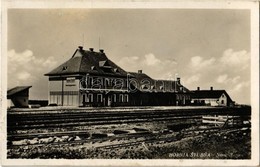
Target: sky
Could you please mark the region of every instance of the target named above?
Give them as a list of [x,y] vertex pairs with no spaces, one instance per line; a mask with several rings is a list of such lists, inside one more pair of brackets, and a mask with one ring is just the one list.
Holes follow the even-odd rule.
[[85,49],[92,48],[96,51],[102,48],[111,60],[127,71],[136,72],[141,69],[148,75],[155,79],[172,79],[176,76],[181,77],[181,83],[190,90],[199,89],[210,89],[211,85],[215,89],[225,89],[234,101],[243,104],[250,104],[250,10],[212,9],[8,9],[8,89],[20,85],[32,85],[30,92],[30,99],[48,99],[48,77],[43,75],[70,58],[79,45],[83,45]]

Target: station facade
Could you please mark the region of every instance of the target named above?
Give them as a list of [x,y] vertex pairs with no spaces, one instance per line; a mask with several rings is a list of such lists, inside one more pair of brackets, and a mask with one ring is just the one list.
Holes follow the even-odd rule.
[[92,47],[88,50],[84,50],[83,47],[79,46],[70,59],[45,75],[49,77],[49,104],[56,104],[62,106],[139,106],[164,106],[185,105],[189,105],[191,101],[191,92],[181,84],[180,78],[176,78],[176,80],[156,80],[151,78],[140,70],[137,72],[128,72],[123,69],[110,60],[105,54],[104,50],[99,50],[97,53]]

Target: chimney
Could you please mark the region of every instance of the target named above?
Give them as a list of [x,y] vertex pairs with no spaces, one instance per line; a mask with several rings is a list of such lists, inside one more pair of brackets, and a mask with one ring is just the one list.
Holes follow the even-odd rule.
[[138,70],[138,73],[141,74],[142,72],[142,70]]
[[177,77],[177,83],[180,84],[181,84],[181,80],[180,77]]
[[198,92],[200,89],[200,87],[197,87]]
[[210,87],[211,92],[213,89],[213,87]]
[[99,53],[104,53],[104,50],[102,49],[98,50],[101,52]]
[[92,53],[94,50],[94,48],[89,48],[89,49]]
[[79,50],[83,50],[83,46],[78,46]]

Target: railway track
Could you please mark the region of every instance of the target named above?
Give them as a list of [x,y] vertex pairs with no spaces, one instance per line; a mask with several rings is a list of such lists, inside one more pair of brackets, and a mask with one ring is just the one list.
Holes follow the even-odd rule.
[[101,117],[106,116],[114,116],[118,115],[120,116],[125,115],[156,114],[167,114],[171,113],[180,114],[195,113],[200,114],[200,113],[205,114],[205,112],[208,113],[214,113],[212,112],[221,113],[250,114],[250,108],[228,108],[218,107],[212,108],[214,107],[211,107],[207,108],[199,108],[167,109],[156,109],[158,110],[147,108],[149,109],[145,109],[139,108],[138,109],[134,108],[130,109],[130,108],[120,110],[116,109],[111,109],[108,111],[92,111],[87,109],[83,111],[81,110],[60,111],[54,111],[50,112],[46,111],[47,112],[41,111],[36,111],[32,110],[31,112],[14,111],[8,112],[8,116],[13,119],[15,119],[19,114],[19,118],[24,119],[22,118],[31,119],[36,119],[40,117],[48,118],[59,118],[60,116],[65,117],[89,116]]
[[[250,110],[239,108],[226,108],[224,111],[223,108],[200,108],[198,109],[164,110],[155,111],[155,110],[122,111],[122,112],[117,111],[113,112],[85,112],[87,111],[56,113],[57,112],[49,113],[34,113],[20,112],[16,113],[12,112],[7,114],[7,125],[8,129],[7,137],[8,141],[27,140],[35,138],[41,139],[42,138],[56,138],[64,136],[68,136],[68,138],[62,142],[55,142],[51,141],[49,144],[58,144],[81,143],[93,141],[101,142],[107,140],[107,138],[97,139],[89,138],[90,134],[85,131],[50,132],[49,130],[52,128],[75,127],[85,126],[100,125],[113,124],[149,122],[167,122],[171,123],[176,122],[182,123],[187,122],[191,125],[196,125],[200,122],[203,115],[216,115],[221,114],[238,116],[242,119],[250,119]],[[141,133],[122,135],[117,135],[109,138],[109,139],[114,140],[112,139],[151,137],[152,139],[157,140],[159,136],[164,134]],[[191,130],[184,132],[193,133],[203,133],[207,131],[218,130],[220,129],[212,127],[208,129]],[[31,129],[46,129],[50,133],[28,133]],[[17,134],[17,130],[28,130],[27,134]],[[81,136],[81,138],[77,140],[72,139],[76,136]],[[70,141],[66,141],[70,138]],[[39,144],[36,141],[35,144]],[[9,147],[15,147],[14,145]]]
[[112,118],[107,119],[105,118],[101,120],[95,121],[86,121],[88,120],[80,121],[74,121],[62,123],[58,121],[53,123],[47,123],[43,124],[37,123],[33,124],[19,125],[8,127],[8,130],[25,130],[38,128],[37,129],[43,128],[44,129],[48,128],[65,127],[85,126],[98,125],[120,124],[127,123],[139,123],[146,122],[165,121],[184,120],[189,120],[191,121],[197,119],[201,119],[201,116],[190,116],[188,117],[174,117],[154,118],[136,118],[116,119],[118,118],[110,119]]
[[127,111],[118,112],[120,111],[111,112],[113,111],[105,112],[85,112],[87,111],[56,113],[57,112],[51,113],[25,113],[21,112],[15,113],[14,112],[8,113],[7,118],[8,131],[20,130],[24,129],[43,128],[67,127],[74,126],[81,126],[96,125],[109,124],[132,123],[142,122],[161,121],[165,121],[185,119],[200,119],[203,114],[211,115],[222,114],[235,115],[246,116],[250,115],[250,111],[238,108],[226,108],[224,111],[223,108],[204,108],[196,110],[194,109],[170,110],[161,110],[157,111],[153,110],[149,110]]

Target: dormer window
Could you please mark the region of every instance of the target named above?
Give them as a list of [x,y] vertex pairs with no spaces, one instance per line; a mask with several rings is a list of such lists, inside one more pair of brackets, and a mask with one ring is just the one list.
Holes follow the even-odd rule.
[[183,87],[181,85],[180,87],[180,91],[183,91]]
[[111,71],[112,69],[112,68],[109,64],[107,60],[103,61],[99,61],[99,67],[101,67],[104,72],[113,72]]
[[95,66],[91,66],[91,70],[96,70],[96,67]]
[[119,72],[118,68],[114,68],[114,72]]
[[63,66],[62,71],[63,71],[67,70],[67,66]]
[[99,67],[110,68],[111,68],[111,67],[108,62],[107,60],[103,61],[99,61]]

